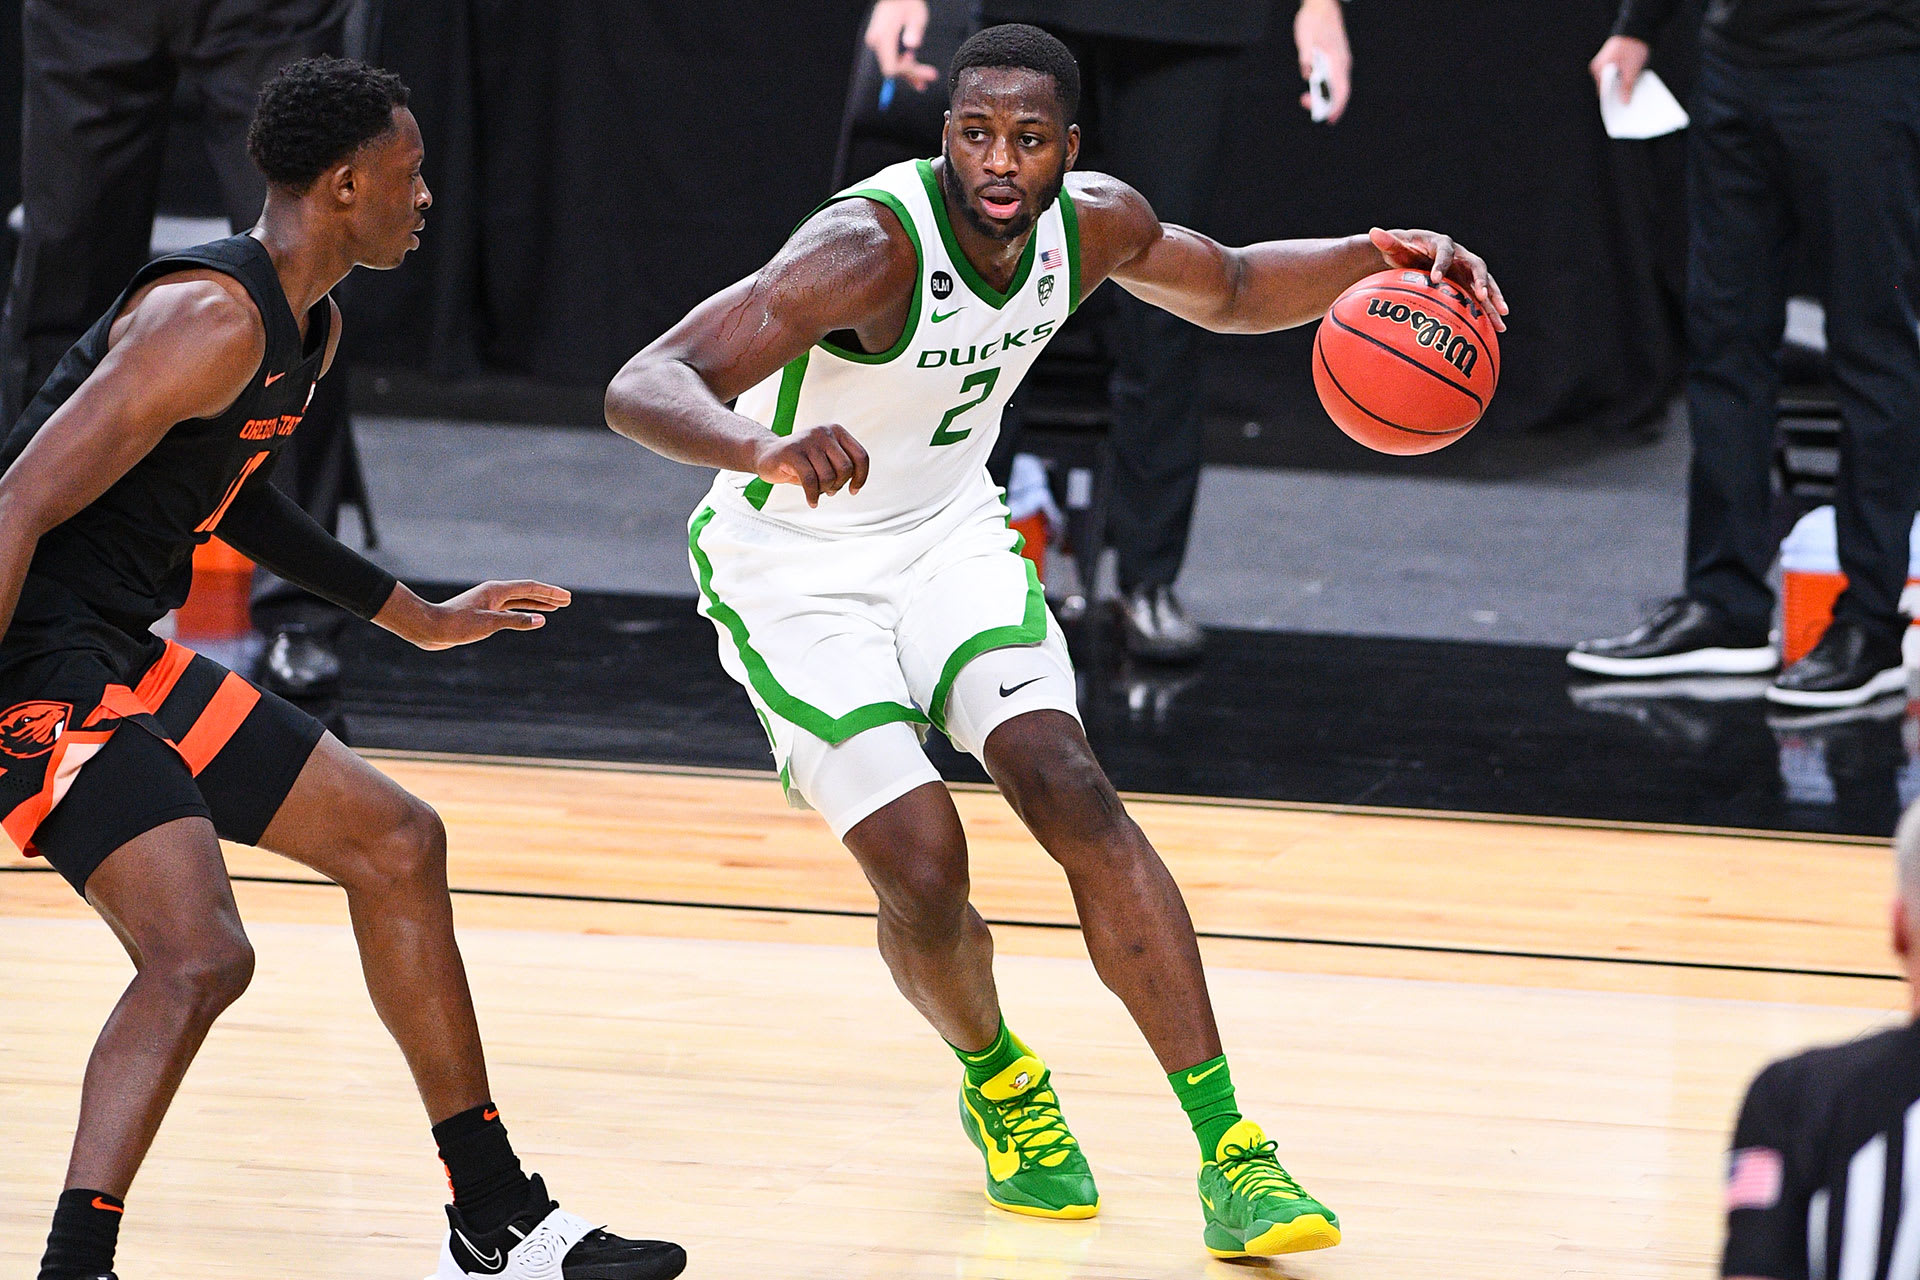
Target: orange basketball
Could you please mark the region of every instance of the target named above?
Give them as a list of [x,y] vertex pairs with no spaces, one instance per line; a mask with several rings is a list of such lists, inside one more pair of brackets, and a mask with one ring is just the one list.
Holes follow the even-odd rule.
[[1396,269],[1374,274],[1354,284],[1337,299],[1317,330],[1313,355],[1314,382],[1325,411],[1349,437],[1378,452],[1405,455],[1433,452],[1460,438],[1481,418],[1498,382],[1499,356],[1495,330],[1482,305],[1449,279],[1433,286],[1424,271]]

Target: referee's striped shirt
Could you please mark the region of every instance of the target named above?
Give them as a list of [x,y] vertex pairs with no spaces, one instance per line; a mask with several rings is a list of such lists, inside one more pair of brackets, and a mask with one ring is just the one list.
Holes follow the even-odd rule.
[[1722,1276],[1788,1280],[1920,1280],[1920,1022],[1841,1045],[1809,1051],[1768,1066],[1751,1085],[1737,1125],[1727,1171],[1728,1232]]

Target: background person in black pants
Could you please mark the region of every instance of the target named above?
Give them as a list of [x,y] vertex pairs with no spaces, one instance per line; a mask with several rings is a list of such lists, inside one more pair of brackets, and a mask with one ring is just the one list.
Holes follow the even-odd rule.
[[[149,258],[173,95],[183,80],[199,90],[207,155],[218,184],[220,204],[235,232],[253,226],[265,202],[266,183],[244,148],[259,88],[280,68],[301,58],[344,50],[351,21],[365,4],[340,0],[25,0],[22,183],[25,224],[0,325],[0,421],[11,425],[65,353]],[[275,691],[294,696],[316,692],[339,675],[329,642],[344,613],[263,572],[255,588],[254,623],[270,635],[260,678]],[[272,479],[332,532],[337,526],[341,477],[351,457],[344,368],[337,365],[316,391],[293,450],[277,466]]]
[[[1812,263],[1825,309],[1829,361],[1843,423],[1836,506],[1840,561],[1849,583],[1817,648],[1777,676],[1766,696],[1789,705],[1844,708],[1905,687],[1900,645],[1907,623],[1897,606],[1909,568],[1909,533],[1920,499],[1920,340],[1912,291],[1920,277],[1920,0],[1719,0],[1708,10],[1690,137],[1687,400],[1693,441],[1685,592],[1626,635],[1583,642],[1568,655],[1574,668],[1615,676],[1772,671],[1770,477],[1791,244],[1797,241]],[[1649,57],[1648,39],[1680,0],[1624,0],[1616,31],[1591,63],[1596,78],[1612,64],[1628,93]]]
[[[1080,166],[1111,173],[1140,190],[1165,222],[1204,223],[1222,160],[1228,100],[1240,54],[1264,35],[1272,5],[1264,0],[981,0],[983,23],[1025,22],[1042,27],[1065,42],[1079,63],[1085,88],[1080,116],[1086,145]],[[1166,661],[1190,660],[1201,652],[1204,635],[1185,613],[1172,589],[1183,563],[1203,458],[1197,328],[1122,292],[1109,290],[1097,305],[1105,307],[1105,345],[1114,363],[1110,384],[1115,475],[1111,506],[1129,649],[1141,656]],[[882,74],[919,90],[935,82],[941,72],[915,58],[927,26],[926,0],[879,0],[869,22],[867,42],[879,58]],[[1300,0],[1294,28],[1304,78],[1318,50],[1325,55],[1331,94],[1329,121],[1338,119],[1348,104],[1351,60],[1339,0]]]

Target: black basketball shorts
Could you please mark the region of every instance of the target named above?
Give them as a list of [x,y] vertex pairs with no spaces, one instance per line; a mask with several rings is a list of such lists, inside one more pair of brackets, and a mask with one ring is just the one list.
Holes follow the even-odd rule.
[[76,651],[73,670],[55,673],[48,689],[0,689],[10,703],[0,714],[0,825],[23,854],[44,856],[83,896],[88,878],[115,849],[165,823],[184,817],[206,817],[225,840],[257,844],[325,732],[316,720],[204,656],[169,641],[160,657],[128,684],[106,682],[96,697],[83,694],[98,656]]

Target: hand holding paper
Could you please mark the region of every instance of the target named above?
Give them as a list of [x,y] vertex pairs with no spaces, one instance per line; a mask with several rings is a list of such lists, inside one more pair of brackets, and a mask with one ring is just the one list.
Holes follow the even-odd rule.
[[1643,70],[1634,82],[1631,96],[1623,103],[1619,91],[1619,67],[1610,63],[1600,69],[1599,96],[1603,123],[1609,137],[1617,139],[1650,139],[1687,127],[1689,119],[1685,111],[1654,71]]

